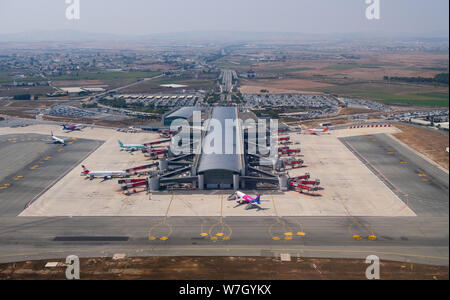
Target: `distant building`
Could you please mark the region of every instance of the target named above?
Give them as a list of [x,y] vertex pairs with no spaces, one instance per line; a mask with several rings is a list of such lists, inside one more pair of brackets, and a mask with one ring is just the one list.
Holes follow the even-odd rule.
[[251,79],[256,78],[256,72],[253,70],[249,70],[247,73],[247,78]]
[[52,93],[47,93],[47,97],[59,97],[68,96],[69,93],[66,91],[60,90],[58,90]]

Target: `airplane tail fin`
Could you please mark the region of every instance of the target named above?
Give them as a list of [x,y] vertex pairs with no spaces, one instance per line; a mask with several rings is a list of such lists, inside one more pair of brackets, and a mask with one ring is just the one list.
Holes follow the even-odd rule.
[[91,172],[84,166],[86,165],[82,165],[83,172],[81,173],[84,174],[88,174]]
[[261,202],[260,200],[261,194],[258,194],[257,198],[255,199],[255,203],[259,204],[260,206]]
[[123,144],[119,139],[118,143],[120,147],[123,147]]
[[329,130],[329,126],[327,126],[324,130],[323,132],[325,133],[326,132]]
[[51,136],[54,137],[53,131],[51,131]]

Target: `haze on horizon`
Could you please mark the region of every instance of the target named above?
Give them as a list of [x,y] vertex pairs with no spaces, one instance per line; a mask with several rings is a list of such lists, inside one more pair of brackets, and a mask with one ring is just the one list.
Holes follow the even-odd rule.
[[67,5],[64,0],[0,0],[0,35],[4,35],[27,32],[48,31],[74,31],[132,36],[147,35],[165,33],[225,31],[230,32],[286,32],[309,34],[329,34],[370,33],[389,36],[404,34],[426,37],[449,37],[449,0],[426,0],[381,0],[381,20],[367,20],[365,16],[366,5],[365,0],[230,0],[223,1],[213,0],[128,0],[81,0],[81,19],[74,21],[66,20],[65,13]]

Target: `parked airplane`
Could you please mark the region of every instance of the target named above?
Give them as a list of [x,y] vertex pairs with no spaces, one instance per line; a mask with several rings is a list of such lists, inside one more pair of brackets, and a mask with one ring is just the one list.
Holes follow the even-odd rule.
[[229,197],[230,202],[231,201],[237,201],[238,205],[235,208],[243,205],[247,205],[245,209],[248,210],[256,208],[261,211],[260,203],[261,205],[260,196],[261,196],[259,193],[255,199],[241,192],[237,191]]
[[126,177],[130,174],[126,171],[89,171],[83,164],[82,166],[83,170],[81,174],[81,176],[85,176],[90,178],[91,180],[97,177],[102,178],[104,178],[104,180],[108,180],[113,178],[116,177]]
[[160,128],[159,133],[162,134],[173,136],[176,132],[177,131],[165,129],[161,129]]
[[303,132],[305,132],[305,134],[318,135],[323,133],[327,133],[329,131],[329,127],[328,126],[323,129],[303,129]]
[[75,125],[61,125],[63,126],[63,130],[72,131],[77,131],[75,130],[81,131],[84,127],[83,125],[79,124]]
[[51,136],[53,143],[57,144],[61,144],[65,146],[65,140],[57,137],[55,136],[54,136],[53,132],[51,132]]
[[140,150],[145,150],[148,148],[145,145],[141,144],[124,144],[119,140],[118,142],[120,147],[123,151],[124,150],[132,152]]

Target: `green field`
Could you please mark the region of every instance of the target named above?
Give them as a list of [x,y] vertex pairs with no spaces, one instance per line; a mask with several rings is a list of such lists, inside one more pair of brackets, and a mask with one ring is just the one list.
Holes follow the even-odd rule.
[[214,62],[215,65],[220,68],[237,69],[251,67],[256,62],[251,60],[242,58],[235,58],[235,60],[232,56],[232,58],[221,58],[215,61]]
[[384,103],[393,104],[404,104],[424,106],[449,107],[449,94],[441,93],[421,93],[402,95],[397,95],[378,93],[356,93],[355,96],[376,100]]
[[106,73],[81,73],[77,75],[76,74],[72,75],[66,75],[54,77],[49,78],[53,81],[81,80],[100,80],[123,79],[131,79],[148,78],[156,76],[160,74],[159,72],[108,72]]
[[[158,72],[117,72],[97,73],[93,73],[84,72],[77,74],[66,75],[50,77],[47,79],[40,77],[35,78],[31,77],[26,78],[22,79],[16,79],[16,82],[37,82],[50,80],[53,81],[69,81],[92,80],[112,80],[129,79],[136,80],[140,78],[147,78],[156,76],[162,73]],[[4,72],[0,72],[0,83],[11,83],[15,80]]]
[[323,69],[338,70],[347,70],[361,68],[378,68],[382,67],[382,65],[374,64],[338,64],[330,66],[329,66]]
[[174,84],[178,84],[191,86],[195,86],[214,85],[216,81],[210,80],[197,80],[181,78],[173,78],[169,79],[165,79],[153,80],[147,84],[156,85]]
[[361,98],[380,101],[389,104],[407,104],[423,106],[432,106],[449,107],[449,90],[446,86],[423,85],[412,84],[392,83],[388,84],[379,82],[381,83],[366,83],[344,84],[337,85],[325,88],[315,89],[318,91],[343,96]]
[[299,72],[303,71],[314,70],[314,68],[302,67],[298,67],[300,68],[295,68],[277,69],[267,69],[259,70],[256,72],[269,73],[290,73]]

